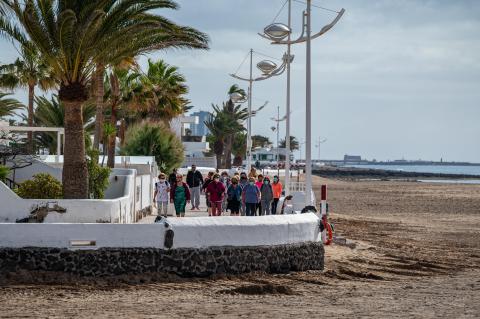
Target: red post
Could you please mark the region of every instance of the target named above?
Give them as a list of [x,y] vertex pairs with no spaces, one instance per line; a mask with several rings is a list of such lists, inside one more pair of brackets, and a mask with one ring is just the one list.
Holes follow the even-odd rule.
[[321,198],[322,202],[323,200],[327,200],[327,185],[321,185]]

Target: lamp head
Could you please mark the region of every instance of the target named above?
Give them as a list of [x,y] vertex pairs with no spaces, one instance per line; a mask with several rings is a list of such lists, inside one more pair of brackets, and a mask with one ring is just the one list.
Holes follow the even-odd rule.
[[282,23],[273,23],[264,28],[264,34],[271,39],[275,41],[279,41],[284,39],[286,37],[291,33],[291,29],[286,25]]
[[257,64],[257,68],[263,72],[265,74],[269,74],[277,68],[277,64],[272,61],[268,60],[262,60]]

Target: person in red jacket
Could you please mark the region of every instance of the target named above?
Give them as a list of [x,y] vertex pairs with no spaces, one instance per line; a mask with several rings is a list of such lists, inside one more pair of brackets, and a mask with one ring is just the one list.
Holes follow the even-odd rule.
[[213,181],[209,184],[206,190],[209,201],[211,204],[212,212],[212,216],[220,216],[222,211],[222,204],[224,197],[225,192],[225,188],[224,184],[220,180],[220,175],[216,173],[213,177]]
[[177,217],[185,217],[185,209],[187,202],[190,202],[190,191],[188,186],[183,180],[183,174],[177,174],[176,179],[176,183],[172,184],[170,190],[170,202],[174,204],[175,209]]

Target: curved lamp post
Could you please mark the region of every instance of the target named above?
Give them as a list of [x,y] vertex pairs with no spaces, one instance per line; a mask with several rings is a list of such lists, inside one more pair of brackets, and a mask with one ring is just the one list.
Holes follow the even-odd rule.
[[[247,97],[248,103],[247,135],[246,145],[247,147],[247,173],[251,168],[251,155],[252,143],[251,138],[252,128],[251,118],[260,110],[265,107],[268,101],[262,106],[258,109],[252,112],[252,88],[253,82],[265,80],[274,76],[281,75],[285,70],[288,63],[286,56],[286,53],[283,57],[281,66],[277,66],[277,64],[269,60],[264,60],[257,63],[257,67],[262,73],[261,77],[253,78],[253,49],[250,49],[250,70],[248,78],[241,77],[235,74],[231,74],[229,75],[239,80],[245,81],[249,82]],[[238,102],[245,101],[245,97],[236,96],[232,96],[233,94],[231,96],[233,102],[233,98],[238,98]]]
[[[296,40],[291,40],[291,0],[288,0],[288,25],[280,23],[271,24],[264,28],[264,33],[259,35],[264,38],[271,41],[272,44],[287,44],[287,84],[286,111],[287,115],[286,130],[286,145],[287,151],[290,147],[290,64],[293,57],[290,54],[291,44],[306,42],[306,134],[305,149],[306,159],[305,163],[306,177],[306,206],[312,205],[312,176],[311,153],[311,40],[316,38],[324,34],[332,28],[339,20],[343,16],[345,9],[341,9],[331,23],[326,25],[318,32],[312,35],[311,32],[311,0],[306,0],[307,6],[302,15],[302,28],[300,36]],[[285,166],[285,189],[289,192],[290,170],[290,163],[289,156],[287,156]]]

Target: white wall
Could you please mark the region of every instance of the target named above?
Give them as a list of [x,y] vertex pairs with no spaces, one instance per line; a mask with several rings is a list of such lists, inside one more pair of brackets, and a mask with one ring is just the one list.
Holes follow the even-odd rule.
[[[97,222],[120,223],[131,223],[135,222],[135,211],[141,209],[136,207],[134,194],[135,176],[135,170],[121,170],[115,170],[116,173],[124,174],[123,193],[118,194],[122,196],[112,199],[61,199],[57,200],[25,199],[19,197],[4,184],[0,182],[0,222],[7,222],[14,223],[16,219],[27,217],[29,213],[38,205],[42,205],[47,202],[56,202],[60,206],[68,210],[62,214],[54,212],[48,214],[44,221],[46,223],[93,223]],[[121,189],[121,185],[114,186]]]
[[[61,182],[62,180],[62,169],[51,166],[41,161],[37,160],[33,160],[32,165],[19,169],[15,170],[15,182],[18,183],[31,179],[34,174],[43,173],[47,173],[51,175]],[[13,179],[11,173],[9,178]]]
[[287,244],[320,240],[318,224],[319,218],[313,213],[308,214],[286,215],[273,215],[252,217],[240,216],[176,218],[168,219],[171,229],[175,232],[173,248],[188,247],[229,246],[250,246]]
[[[169,218],[168,222],[174,233],[173,248],[193,248],[219,246],[252,246],[289,244],[316,241],[320,241],[317,215],[311,214],[272,216],[242,217],[233,216],[211,217]],[[0,247],[55,247],[70,248],[70,240],[96,240],[96,246],[89,248],[114,247],[150,247],[163,248],[165,229],[164,223],[149,224],[16,224],[0,223]]]
[[150,247],[163,248],[165,227],[160,224],[51,224],[0,224],[0,247],[47,247],[72,248],[70,244],[70,240],[91,240],[96,241],[96,246],[91,248],[112,247]]

